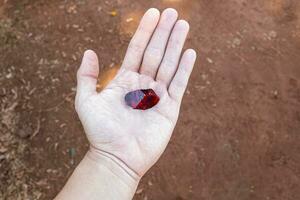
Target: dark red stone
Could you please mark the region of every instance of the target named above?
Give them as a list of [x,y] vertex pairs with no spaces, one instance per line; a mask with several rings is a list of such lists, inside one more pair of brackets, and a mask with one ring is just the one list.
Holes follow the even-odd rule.
[[152,89],[140,89],[142,90],[138,90],[132,91],[130,92],[125,95],[125,101],[127,105],[135,109],[144,110],[150,109],[158,103],[160,99]]

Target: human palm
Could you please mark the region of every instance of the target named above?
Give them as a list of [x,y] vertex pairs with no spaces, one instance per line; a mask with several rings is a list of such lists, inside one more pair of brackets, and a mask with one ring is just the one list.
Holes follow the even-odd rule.
[[[195,61],[196,56],[194,50],[187,50],[181,58],[181,53],[189,28],[188,23],[182,20],[177,21],[177,12],[172,9],[168,9],[163,12],[161,16],[156,9],[151,9],[146,12],[136,33],[131,41],[121,68],[114,79],[99,93],[96,92],[96,84],[99,71],[98,60],[96,54],[91,51],[87,51],[84,56],[82,64],[78,72],[78,89],[76,97],[76,109],[83,125],[89,141],[91,145],[91,150],[108,157],[121,164],[126,168],[140,177],[155,163],[162,153],[169,141],[177,120],[182,97]],[[137,110],[126,105],[124,98],[127,93],[134,90],[152,88],[160,98],[159,103],[151,109],[145,110]]]

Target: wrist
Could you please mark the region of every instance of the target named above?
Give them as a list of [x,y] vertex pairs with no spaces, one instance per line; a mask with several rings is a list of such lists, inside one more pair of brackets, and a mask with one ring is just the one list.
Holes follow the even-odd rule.
[[90,147],[90,148],[86,155],[86,159],[87,159],[91,162],[92,162],[97,166],[101,168],[105,168],[107,170],[114,176],[129,187],[129,189],[131,189],[135,191],[141,178],[140,176],[131,169],[122,161],[118,158],[111,154],[94,148],[95,147]]
[[132,199],[134,195],[139,181],[134,179],[121,168],[117,164],[107,157],[96,153],[90,150],[76,168],[72,175],[69,179],[63,190],[59,193],[55,200],[59,200],[70,199],[75,200],[88,199],[92,200],[101,199]]

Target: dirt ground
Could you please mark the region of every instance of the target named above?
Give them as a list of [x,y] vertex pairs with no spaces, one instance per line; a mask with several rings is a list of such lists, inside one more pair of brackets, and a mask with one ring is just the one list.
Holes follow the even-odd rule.
[[166,8],[175,6],[180,12],[181,17],[186,18],[192,24],[187,46],[197,49],[199,57],[183,102],[181,115],[173,137],[165,153],[159,161],[142,180],[134,200],[300,200],[300,1],[296,0],[115,0],[108,1],[90,0],[0,0],[0,196],[0,200],[39,199],[50,199],[55,196],[87,149],[87,144],[82,128],[74,110],[74,98],[76,87],[75,73],[84,50],[88,48],[94,49],[99,55],[101,64],[102,83],[109,80],[120,65],[130,38],[143,12],[150,7]]

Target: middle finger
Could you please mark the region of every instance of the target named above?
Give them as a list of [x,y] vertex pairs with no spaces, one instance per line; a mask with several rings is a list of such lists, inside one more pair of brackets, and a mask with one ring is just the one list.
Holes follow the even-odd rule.
[[141,74],[144,74],[154,78],[156,75],[157,70],[160,64],[164,54],[169,37],[171,33],[173,27],[177,19],[178,15],[176,10],[171,8],[169,8],[162,12],[161,18],[157,27],[145,52],[142,64],[140,71]]

